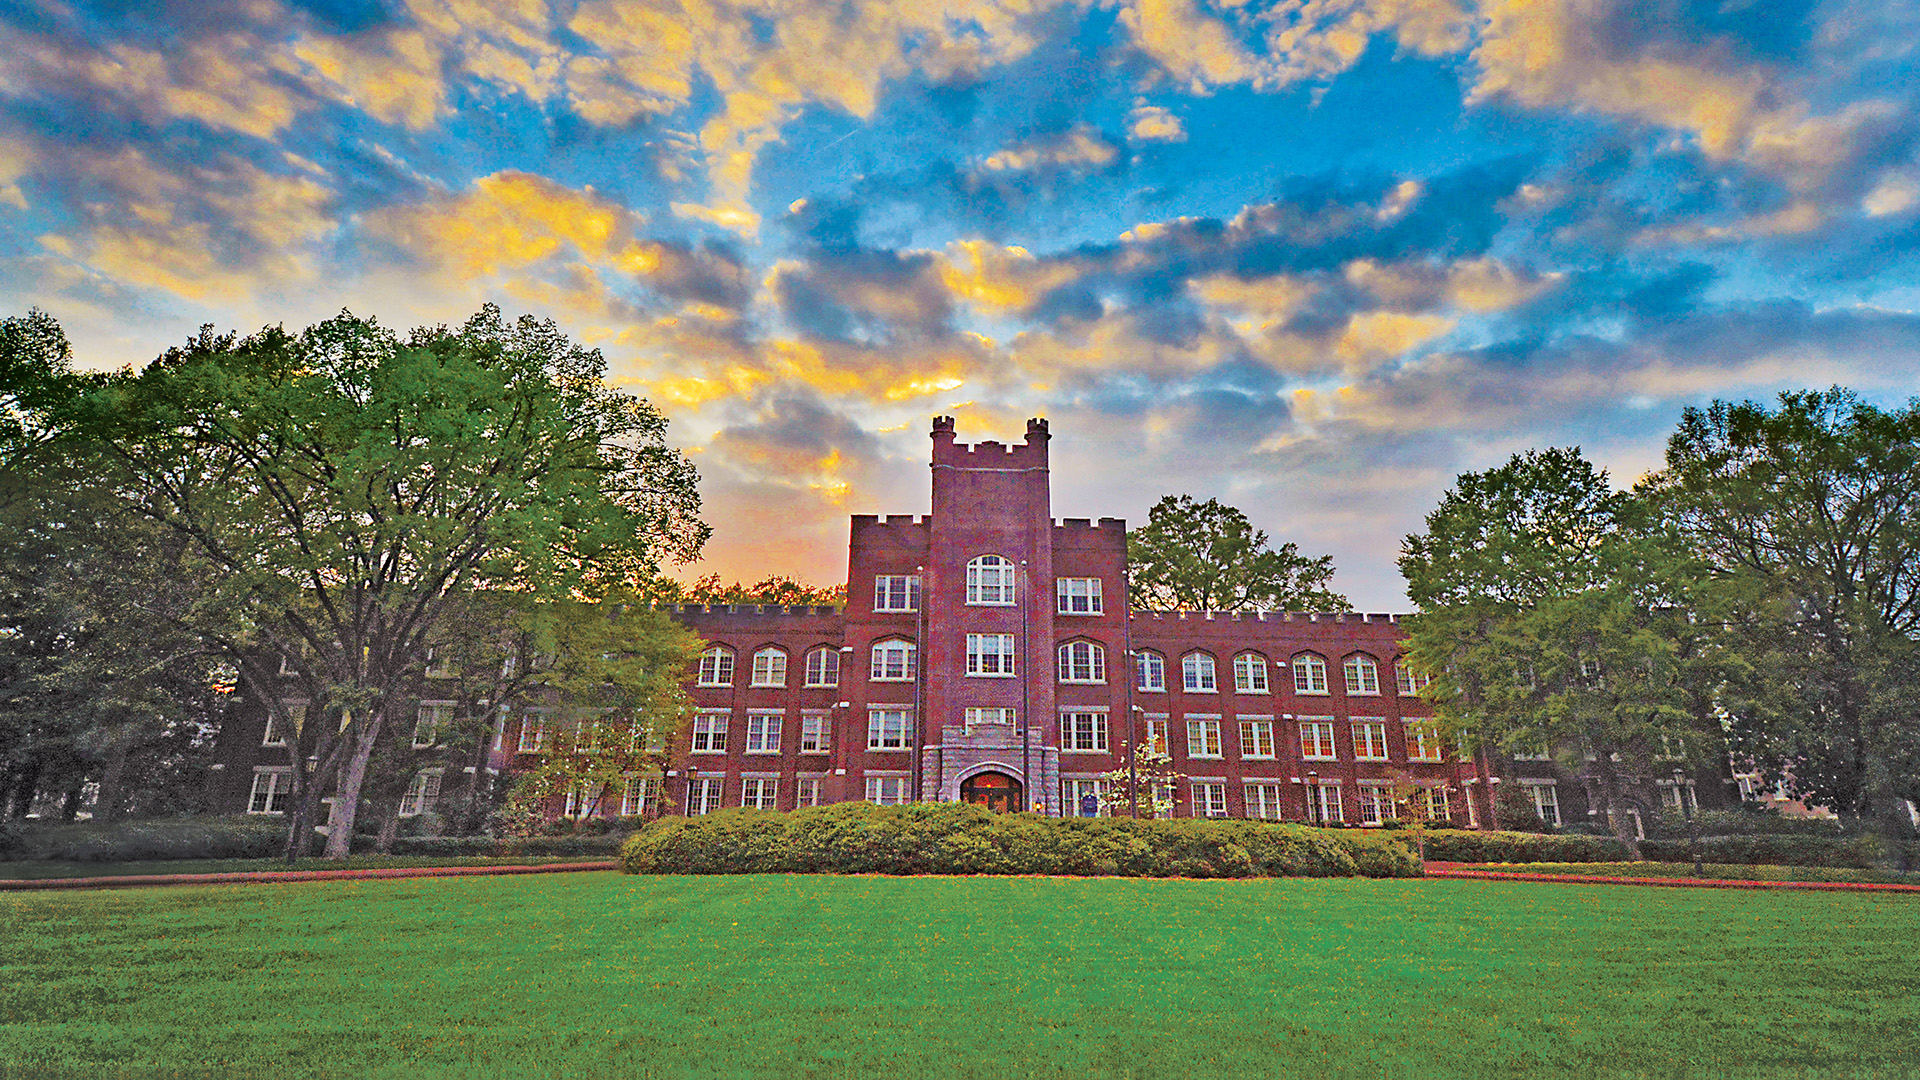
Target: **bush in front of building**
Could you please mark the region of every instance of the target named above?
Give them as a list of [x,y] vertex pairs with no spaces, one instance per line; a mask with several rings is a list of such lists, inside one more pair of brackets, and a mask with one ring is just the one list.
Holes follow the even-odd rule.
[[1436,830],[1426,834],[1426,858],[1436,861],[1476,863],[1515,863],[1548,862],[1572,863],[1625,861],[1628,856],[1625,846],[1614,836],[1552,835],[1525,832]]
[[751,810],[726,810],[691,818],[665,817],[629,839],[621,851],[626,872],[693,874],[742,873],[1045,874],[1076,876],[1191,877],[1340,876],[1408,877],[1420,874],[1418,862],[1404,845],[1386,836],[1333,833],[1277,823],[1209,820],[1138,821],[1125,818],[1049,818],[1023,814],[1000,815],[963,803],[913,804],[897,808],[847,803],[783,813]]
[[[1699,843],[1700,855],[1705,862],[1810,867],[1871,868],[1886,857],[1885,846],[1880,837],[1869,835],[1847,837],[1839,835],[1837,830],[1830,830],[1826,835],[1744,835],[1702,836]],[[1693,847],[1689,839],[1642,840],[1642,853],[1649,861],[1691,862]]]
[[[617,855],[626,834],[575,835],[502,838],[481,836],[467,837],[400,837],[395,839],[391,853],[398,856],[441,857],[483,856],[502,857],[542,857],[596,855],[610,857]],[[355,854],[364,852],[356,837]],[[363,846],[368,853],[373,849],[370,842]]]
[[1696,824],[1701,836],[1809,836],[1832,839],[1843,836],[1842,824],[1834,818],[1790,817],[1765,809],[1708,810],[1699,812],[1691,824],[1679,811],[1664,807],[1660,812],[1648,815],[1646,827],[1650,839],[1686,839]]
[[0,859],[70,862],[120,862],[180,859],[265,858],[284,854],[288,825],[279,817],[243,816],[124,820],[108,823],[88,821],[49,823],[25,822],[18,830],[14,842],[0,850]]

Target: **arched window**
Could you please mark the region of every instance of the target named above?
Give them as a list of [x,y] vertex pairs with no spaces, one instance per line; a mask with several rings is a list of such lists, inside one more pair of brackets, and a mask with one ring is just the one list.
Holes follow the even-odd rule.
[[1361,654],[1356,654],[1346,658],[1344,668],[1346,692],[1351,695],[1379,695],[1378,666],[1372,658]]
[[870,677],[871,681],[911,681],[915,676],[915,659],[916,647],[912,642],[896,639],[888,639],[873,644]]
[[966,572],[967,604],[977,606],[1007,606],[1015,603],[1015,565],[1000,555],[983,555],[969,561]]
[[1234,657],[1234,673],[1236,693],[1266,694],[1270,692],[1268,677],[1268,663],[1264,656],[1250,652],[1244,652]]
[[734,653],[726,647],[716,645],[705,650],[700,657],[697,680],[697,686],[714,687],[731,686],[735,659]]
[[1303,654],[1292,659],[1292,666],[1296,693],[1305,694],[1327,694],[1327,670],[1325,660],[1318,656],[1310,654]]
[[750,685],[758,687],[785,687],[786,681],[788,656],[785,651],[775,646],[757,650],[753,655],[751,681]]
[[1217,692],[1217,680],[1215,657],[1203,652],[1195,652],[1184,655],[1182,663],[1183,687],[1186,692]]
[[1106,682],[1104,649],[1097,643],[1084,641],[1071,641],[1061,645],[1058,650],[1058,680],[1062,683],[1102,683]]
[[840,664],[840,654],[838,649],[829,646],[816,648],[808,652],[806,659],[805,687],[836,687],[838,683]]
[[1165,690],[1165,680],[1166,660],[1161,654],[1148,650],[1144,650],[1136,653],[1137,688],[1142,691],[1156,692]]

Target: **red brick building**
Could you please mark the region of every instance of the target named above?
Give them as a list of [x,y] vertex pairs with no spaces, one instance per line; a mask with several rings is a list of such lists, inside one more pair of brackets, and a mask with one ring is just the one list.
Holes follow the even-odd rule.
[[1421,722],[1430,715],[1400,657],[1396,615],[1128,611],[1126,600],[1126,530],[1119,518],[1054,520],[1050,513],[1047,424],[1031,420],[1022,444],[957,444],[952,418],[934,420],[930,515],[852,518],[845,612],[726,606],[676,608],[675,615],[710,644],[690,689],[699,711],[683,769],[667,777],[668,795],[693,812],[739,804],[779,809],[859,799],[884,803],[961,800],[1078,814],[1135,741],[1152,740],[1169,750],[1184,781],[1177,813],[1370,824],[1393,815],[1379,794],[1393,772],[1415,776],[1438,815],[1475,825],[1491,821],[1483,763],[1458,759]]
[[[698,711],[679,767],[658,778],[671,805],[693,813],[741,805],[778,809],[862,799],[883,803],[969,799],[999,809],[1036,808],[1050,815],[1083,813],[1135,743],[1160,745],[1185,779],[1175,793],[1179,816],[1250,817],[1367,825],[1395,815],[1380,792],[1397,773],[1425,787],[1430,814],[1472,827],[1492,824],[1485,760],[1462,759],[1425,726],[1429,713],[1401,656],[1398,617],[1386,614],[1128,611],[1124,521],[1051,518],[1046,422],[1031,420],[1022,444],[957,444],[951,417],[932,424],[931,513],[925,517],[857,515],[850,520],[847,607],[684,606],[672,613],[709,643],[688,686]],[[223,804],[272,813],[285,758],[263,720],[224,739]],[[546,750],[546,712],[529,708],[502,722],[491,745],[490,768],[510,772]],[[423,812],[460,767],[424,769],[401,805],[403,814]],[[598,803],[605,816],[638,813],[650,800],[643,784]]]

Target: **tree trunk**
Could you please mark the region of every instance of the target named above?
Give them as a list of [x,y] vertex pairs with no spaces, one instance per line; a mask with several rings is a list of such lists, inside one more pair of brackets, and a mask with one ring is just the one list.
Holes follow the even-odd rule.
[[12,802],[8,810],[8,816],[13,819],[23,819],[29,814],[38,791],[38,783],[43,770],[43,763],[36,758],[30,760],[25,769],[16,774],[15,783],[12,793]]
[[1642,854],[1637,837],[1626,812],[1630,808],[1625,805],[1621,795],[1620,785],[1610,756],[1603,748],[1596,755],[1596,774],[1615,835],[1626,847],[1630,861],[1642,861]]
[[111,823],[119,818],[127,756],[126,743],[130,725],[122,724],[113,728],[99,785],[95,808],[95,819],[104,823]]
[[81,803],[83,791],[83,781],[76,780],[63,797],[61,811],[62,821],[71,822],[75,820]]
[[329,859],[344,859],[349,855],[360,793],[366,779],[369,762],[385,719],[384,707],[375,710],[367,717],[364,728],[352,743],[350,755],[344,763],[337,789],[333,823],[323,855]]
[[382,855],[391,854],[401,820],[400,811],[405,800],[403,792],[398,798],[387,800],[388,806],[381,823],[375,846],[375,852]]

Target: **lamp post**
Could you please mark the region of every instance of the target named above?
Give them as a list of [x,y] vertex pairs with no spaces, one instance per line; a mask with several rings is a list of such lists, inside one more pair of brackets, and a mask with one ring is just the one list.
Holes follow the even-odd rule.
[[1699,835],[1698,826],[1690,796],[1694,782],[1689,778],[1685,778],[1683,769],[1675,768],[1673,773],[1676,797],[1679,801],[1689,827],[1691,853],[1693,860],[1693,877],[1704,878],[1704,871],[1699,843]]
[[695,778],[697,774],[697,770],[693,765],[689,764],[686,771],[687,779],[687,795],[685,807],[685,816],[690,817],[695,816],[694,804],[695,794]]
[[1307,784],[1305,792],[1308,825],[1318,825],[1318,814],[1316,805],[1317,793],[1317,771],[1310,770],[1307,774]]

